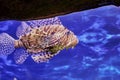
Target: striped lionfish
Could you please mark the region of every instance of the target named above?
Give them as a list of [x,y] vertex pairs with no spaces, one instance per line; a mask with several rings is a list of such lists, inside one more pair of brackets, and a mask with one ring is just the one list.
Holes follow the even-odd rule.
[[77,38],[72,31],[69,30],[62,25],[58,24],[46,25],[44,25],[40,27],[31,27],[27,25],[25,23],[21,23],[24,24],[24,30],[21,30],[19,26],[18,28],[17,35],[19,38],[20,39],[16,40],[9,35],[10,34],[5,33],[1,33],[0,36],[0,54],[7,55],[12,53],[13,51],[14,53],[14,58],[16,63],[18,64],[22,64],[27,58],[30,55],[33,60],[38,63],[50,61],[48,60],[52,58],[52,57],[59,53],[59,51],[64,49],[65,48],[69,48],[73,47],[78,43],[78,39]]

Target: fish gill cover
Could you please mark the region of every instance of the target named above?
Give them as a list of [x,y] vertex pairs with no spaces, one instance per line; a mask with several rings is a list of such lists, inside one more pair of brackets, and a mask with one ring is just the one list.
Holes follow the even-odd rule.
[[[80,12],[77,12],[69,14],[46,19],[39,20],[19,21],[15,20],[11,20],[1,21],[0,24],[0,54],[3,54],[3,55],[0,56],[0,80],[119,80],[120,78],[120,59],[119,61],[120,55],[120,11],[119,7],[118,7],[111,5],[110,6],[106,6],[98,8]],[[26,54],[25,50],[20,48],[16,51],[14,47],[13,46],[13,40],[15,39],[19,39],[20,36],[29,33],[29,26],[35,27],[38,26],[40,27],[48,25],[55,25],[57,24],[62,25],[70,31],[74,33],[77,37],[79,39],[79,43],[72,49],[64,49],[59,52],[60,54],[57,55],[47,62],[38,64],[34,62],[33,61],[30,57],[26,58],[27,55],[22,56],[24,55],[22,54]],[[16,64],[14,60],[18,59],[18,63],[22,58],[24,62],[24,60],[27,59],[23,64]],[[16,59],[12,53],[16,53],[17,54]],[[17,43],[15,44],[19,46],[20,46],[21,42]],[[4,55],[5,54],[9,55],[8,56]],[[3,43],[4,41],[4,45],[2,45]]]

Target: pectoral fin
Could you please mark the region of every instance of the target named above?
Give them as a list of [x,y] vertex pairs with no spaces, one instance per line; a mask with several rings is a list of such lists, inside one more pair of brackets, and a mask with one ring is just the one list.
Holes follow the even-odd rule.
[[54,55],[54,54],[49,53],[51,52],[42,52],[40,53],[34,54],[30,57],[36,62],[39,63],[44,62],[48,62],[50,58],[51,59]]

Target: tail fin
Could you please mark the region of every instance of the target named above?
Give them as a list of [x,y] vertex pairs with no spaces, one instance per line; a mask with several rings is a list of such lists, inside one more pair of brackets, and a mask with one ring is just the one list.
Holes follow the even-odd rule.
[[6,55],[10,54],[15,50],[14,45],[14,40],[11,36],[6,33],[1,33],[0,36],[0,55]]

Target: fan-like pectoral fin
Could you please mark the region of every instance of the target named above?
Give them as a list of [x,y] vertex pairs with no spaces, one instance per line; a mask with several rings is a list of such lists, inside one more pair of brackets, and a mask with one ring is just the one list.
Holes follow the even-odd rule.
[[21,64],[26,60],[29,55],[24,48],[17,48],[14,53],[14,59],[17,64]]
[[48,62],[50,58],[51,59],[54,55],[55,57],[56,53],[52,54],[49,52],[40,52],[42,53],[33,54],[31,57],[35,62],[40,63],[44,62]]

